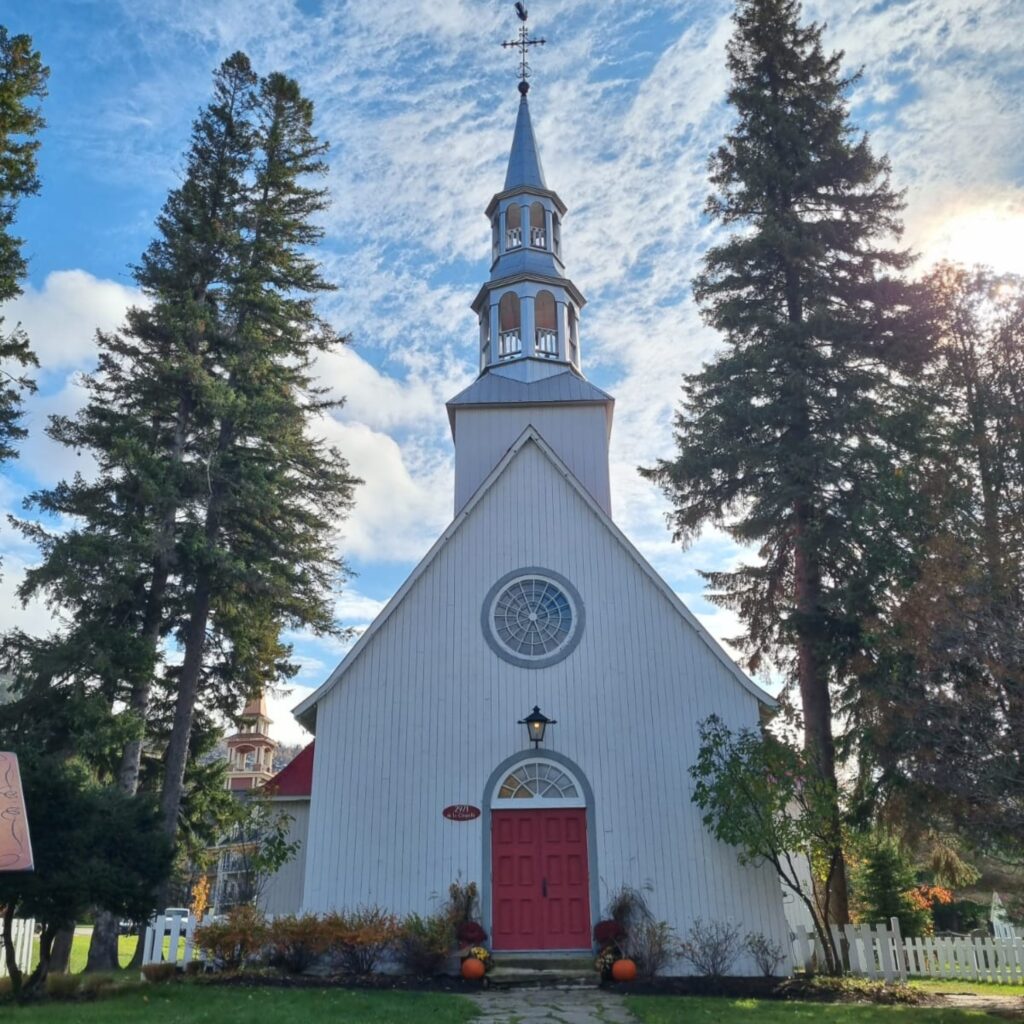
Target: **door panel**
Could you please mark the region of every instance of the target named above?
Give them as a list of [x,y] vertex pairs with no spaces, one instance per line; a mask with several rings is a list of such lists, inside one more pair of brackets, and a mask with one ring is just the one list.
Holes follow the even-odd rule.
[[492,811],[493,946],[500,950],[589,949],[591,945],[585,808]]

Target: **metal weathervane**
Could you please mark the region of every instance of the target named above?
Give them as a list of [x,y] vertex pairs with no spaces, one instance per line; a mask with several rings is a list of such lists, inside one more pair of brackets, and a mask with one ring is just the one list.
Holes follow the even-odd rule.
[[520,79],[519,90],[524,96],[529,89],[529,79],[531,72],[527,57],[531,46],[545,45],[545,38],[530,38],[526,25],[528,14],[527,10],[522,2],[515,2],[516,13],[521,22],[518,39],[502,42],[501,47],[506,48],[513,48],[518,50],[520,54],[520,64],[519,75]]

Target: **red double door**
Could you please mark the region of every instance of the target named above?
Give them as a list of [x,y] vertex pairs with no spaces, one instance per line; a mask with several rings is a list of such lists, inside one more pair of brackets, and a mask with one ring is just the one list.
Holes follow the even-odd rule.
[[492,941],[495,950],[578,950],[591,948],[586,818],[585,808],[492,811],[492,890],[493,894]]

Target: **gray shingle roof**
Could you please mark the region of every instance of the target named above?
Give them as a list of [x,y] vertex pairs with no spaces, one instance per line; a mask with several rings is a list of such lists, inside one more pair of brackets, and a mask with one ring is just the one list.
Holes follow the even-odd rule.
[[504,404],[508,403],[541,404],[561,402],[610,402],[614,400],[604,391],[572,372],[568,371],[529,383],[513,380],[496,373],[486,373],[448,402],[447,406]]

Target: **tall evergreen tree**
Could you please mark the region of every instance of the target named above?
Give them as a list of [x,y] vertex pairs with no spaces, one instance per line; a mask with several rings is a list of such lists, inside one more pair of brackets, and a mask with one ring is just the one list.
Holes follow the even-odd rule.
[[[897,372],[918,354],[906,340],[908,297],[896,277],[911,259],[889,241],[900,233],[901,196],[890,187],[890,168],[849,123],[846,95],[856,77],[841,74],[841,54],[825,54],[819,25],[802,25],[798,0],[739,0],[727,54],[736,124],[711,159],[712,193],[706,213],[735,232],[707,252],[693,289],[706,321],[723,335],[726,349],[684,382],[684,405],[674,421],[678,455],[642,472],[661,485],[674,506],[669,519],[676,539],[687,543],[708,523],[722,528],[738,543],[758,545],[759,563],[707,574],[717,603],[737,611],[745,628],[739,642],[754,670],[767,658],[782,668],[799,689],[800,716],[808,752],[824,779],[836,780],[831,688],[849,669],[874,589],[903,561],[898,542],[909,488],[899,475],[900,437],[913,434],[916,411]],[[849,919],[837,797],[831,915],[840,922]]]
[[312,133],[313,107],[294,81],[274,73],[261,82],[256,107],[257,161],[246,208],[248,216],[238,275],[227,291],[223,370],[203,409],[217,427],[206,465],[209,484],[206,500],[196,504],[185,542],[189,590],[181,636],[184,656],[176,687],[175,716],[167,750],[162,806],[167,833],[175,832],[193,719],[210,645],[209,627],[228,620],[235,629],[234,656],[266,674],[286,670],[277,637],[284,623],[325,631],[332,629],[331,584],[345,569],[333,550],[333,529],[351,506],[355,483],[344,460],[311,432],[311,418],[333,406],[314,383],[312,369],[316,355],[343,341],[315,312],[314,297],[330,289],[309,249],[323,234],[313,219],[327,204],[326,190],[305,184],[310,177],[324,174],[326,146]]
[[[99,337],[100,364],[87,381],[91,400],[77,418],[53,420],[49,432],[60,443],[92,453],[100,467],[95,482],[78,477],[32,497],[37,507],[76,524],[61,534],[29,522],[23,527],[42,547],[43,562],[26,577],[21,596],[43,595],[70,620],[67,629],[41,640],[14,633],[4,641],[20,687],[86,686],[103,693],[118,717],[125,742],[116,775],[123,792],[136,792],[143,743],[164,745],[163,814],[164,830],[173,837],[178,824],[187,762],[212,715],[234,715],[246,697],[296,671],[281,633],[286,627],[336,633],[330,597],[345,568],[334,552],[333,532],[351,505],[354,483],[342,456],[313,436],[312,418],[329,406],[311,381],[316,354],[344,341],[316,316],[312,299],[327,287],[307,250],[320,236],[310,220],[325,206],[324,193],[301,183],[306,176],[322,173],[323,146],[311,134],[312,109],[294,83],[275,74],[260,83],[244,54],[234,54],[215,75],[214,99],[195,122],[184,183],[170,195],[158,221],[159,234],[135,271],[151,305],[130,310],[123,330]],[[116,948],[110,919],[99,915],[89,966],[113,967]],[[166,664],[164,649],[175,642],[183,647],[184,664]]]
[[[22,242],[12,231],[21,198],[36,194],[40,187],[37,169],[38,134],[45,124],[34,101],[45,97],[48,72],[28,35],[10,35],[6,27],[0,25],[0,306],[19,295],[26,270],[26,262],[21,250]],[[4,321],[0,316],[0,463],[16,455],[15,443],[26,434],[19,422],[22,398],[25,392],[34,390],[34,383],[25,371],[37,363],[26,334],[18,324],[8,333],[4,333]]]

